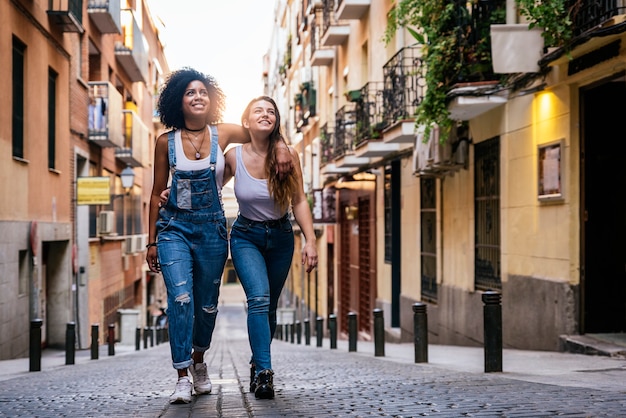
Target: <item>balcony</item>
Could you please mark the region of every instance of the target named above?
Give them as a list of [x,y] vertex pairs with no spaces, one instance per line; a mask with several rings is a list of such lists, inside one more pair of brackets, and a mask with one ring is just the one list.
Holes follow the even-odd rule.
[[356,112],[356,103],[348,103],[342,107],[336,112],[335,119],[335,128],[333,150],[334,150],[333,161],[337,168],[355,168],[369,163],[370,159],[366,157],[359,157],[355,155],[354,150],[356,142],[356,131],[357,127]]
[[313,87],[311,82],[303,82],[300,87],[300,92],[295,95],[294,102],[294,121],[298,130],[299,130],[304,126],[308,125],[308,120],[316,115],[316,91]]
[[103,148],[110,147],[122,147],[124,142],[122,130],[123,123],[122,118],[122,105],[123,101],[122,96],[116,88],[109,82],[104,81],[100,82],[89,82],[88,131],[88,140]]
[[120,0],[88,0],[87,10],[90,18],[101,34],[121,34],[121,15]]
[[600,2],[587,0],[581,0],[576,12],[571,14],[573,36],[568,45],[559,45],[549,53],[544,56],[539,63],[541,67],[567,63],[569,74],[577,73],[599,61],[613,58],[617,56],[621,47],[614,44],[622,38],[622,34],[626,31],[626,3],[622,1],[604,1]]
[[507,102],[509,90],[503,90],[497,81],[468,83],[455,85],[448,93],[450,100],[448,107],[450,114],[450,120],[467,121],[504,104]]
[[147,43],[131,10],[122,10],[122,27],[123,41],[115,43],[115,55],[118,62],[128,76],[131,82],[145,82],[147,79],[148,70]]
[[59,27],[63,32],[84,33],[85,30],[82,24],[82,18],[83,0],[50,0],[47,12],[50,19],[51,23]]
[[402,49],[397,53],[383,66],[384,88],[383,105],[384,111],[383,115],[386,125],[390,126],[398,121],[413,118],[419,105],[423,101],[426,89],[426,67],[421,55],[422,46],[418,45],[414,45]]
[[334,0],[324,0],[324,6],[322,10],[322,31],[321,46],[335,46],[342,45],[348,38],[350,34],[350,26],[347,24],[343,24],[337,21],[334,11]]
[[346,20],[355,19],[361,19],[368,10],[371,4],[371,0],[338,0],[337,11],[337,18],[341,20],[346,19]]
[[322,37],[322,45],[327,47],[332,46],[337,46],[341,45],[346,42],[350,34],[350,29],[349,25],[335,24],[328,26]]
[[119,160],[132,167],[141,167],[148,162],[149,134],[149,130],[134,111],[126,109],[122,111],[124,118],[124,141],[122,147],[115,150],[115,157]]
[[331,66],[334,60],[335,52],[333,48],[326,48],[321,45],[321,27],[317,22],[319,17],[321,20],[321,12],[316,12],[315,17],[311,19],[310,30],[311,62],[311,66]]
[[382,82],[367,82],[360,90],[349,92],[349,95],[355,104],[356,128],[354,146],[354,156],[361,158],[381,158],[411,146],[399,143],[387,143],[382,140],[382,132],[384,127],[383,106],[384,91]]

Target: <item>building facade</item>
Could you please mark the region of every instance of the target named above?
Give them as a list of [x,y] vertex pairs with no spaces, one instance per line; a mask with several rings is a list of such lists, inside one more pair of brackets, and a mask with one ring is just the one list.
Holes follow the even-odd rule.
[[[160,128],[153,110],[158,89],[168,67],[155,23],[145,2],[120,0],[96,1],[89,0],[37,1],[3,0],[0,4],[0,37],[2,62],[3,86],[9,97],[2,117],[6,119],[0,131],[0,145],[4,150],[1,168],[3,195],[11,197],[0,205],[2,285],[0,300],[0,360],[28,355],[30,323],[41,320],[42,346],[65,346],[67,324],[75,324],[78,349],[89,347],[93,325],[99,325],[99,341],[106,341],[108,325],[116,325],[116,341],[135,344],[121,335],[122,322],[130,320],[132,327],[150,325],[150,311],[158,309],[158,299],[166,300],[163,285],[146,273],[144,257],[148,205],[151,188],[152,146]],[[123,177],[129,173],[130,184],[123,184]]]
[[[578,8],[570,10],[572,36],[565,41],[546,40],[541,31],[531,30],[514,0],[440,2],[454,7],[453,25],[458,30],[450,60],[457,60],[453,77],[432,81],[438,65],[428,60],[429,50],[412,33],[411,21],[390,32],[388,18],[394,15],[396,2],[389,0],[277,0],[274,38],[266,58],[266,88],[281,106],[285,132],[301,156],[319,238],[320,267],[314,274],[304,275],[294,264],[286,298],[299,320],[336,315],[340,332],[347,333],[347,314],[357,313],[360,338],[373,337],[373,309],[383,310],[387,339],[409,341],[413,338],[413,308],[416,303],[426,304],[430,343],[482,345],[484,299],[494,295],[502,307],[504,347],[560,351],[566,335],[626,332],[626,259],[619,238],[623,229],[624,199],[605,190],[609,185],[622,184],[626,176],[622,169],[618,122],[622,107],[618,98],[625,85],[624,6],[581,1]],[[419,123],[421,112],[435,100],[428,90],[430,84],[444,93],[445,117],[436,124]],[[438,36],[432,34],[429,44],[435,46]],[[522,37],[522,47],[511,43]]]

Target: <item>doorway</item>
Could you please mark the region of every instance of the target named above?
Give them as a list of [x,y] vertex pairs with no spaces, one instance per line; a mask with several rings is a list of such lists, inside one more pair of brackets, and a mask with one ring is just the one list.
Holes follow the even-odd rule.
[[626,77],[622,74],[610,79],[580,89],[581,134],[581,333],[617,333],[626,331],[626,238],[626,165],[624,161],[626,154],[626,135],[621,124],[626,113],[626,107],[622,101],[626,93]]

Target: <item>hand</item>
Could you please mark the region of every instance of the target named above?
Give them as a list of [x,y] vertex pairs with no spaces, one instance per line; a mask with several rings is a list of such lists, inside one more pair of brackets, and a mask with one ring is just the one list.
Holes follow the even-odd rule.
[[156,246],[150,246],[147,250],[146,260],[149,267],[150,271],[157,273],[161,271],[160,263],[158,261],[157,251]]
[[306,265],[306,272],[309,273],[315,268],[317,267],[318,263],[318,257],[316,248],[314,244],[307,242],[304,247],[302,253],[302,265]]
[[166,204],[169,197],[170,192],[170,188],[165,188],[167,189],[163,190],[159,196],[159,207],[161,207],[165,205]]
[[280,179],[282,179],[286,174],[290,173],[293,169],[293,160],[292,156],[288,147],[279,143],[276,150],[276,162],[277,172]]

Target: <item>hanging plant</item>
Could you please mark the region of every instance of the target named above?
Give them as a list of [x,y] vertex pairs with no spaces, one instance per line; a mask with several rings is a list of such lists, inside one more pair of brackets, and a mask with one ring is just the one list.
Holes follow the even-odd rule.
[[491,61],[490,48],[485,40],[489,37],[480,31],[488,33],[489,24],[504,19],[504,11],[497,9],[490,17],[491,21],[484,22],[483,27],[474,27],[470,9],[478,0],[463,1],[453,0],[400,0],[390,14],[384,40],[389,43],[393,38],[398,28],[403,26],[422,46],[422,52],[427,71],[425,76],[426,90],[423,100],[417,107],[415,117],[417,126],[425,126],[425,138],[429,137],[433,124],[439,125],[441,142],[445,141],[453,124],[448,107],[448,92],[455,83],[484,80],[486,71],[491,71]]
[[515,0],[520,15],[526,18],[529,23],[529,28],[538,27],[544,29],[542,34],[546,47],[566,47],[573,38],[573,19],[580,9],[582,5],[582,0],[544,0],[539,2],[535,0]]

